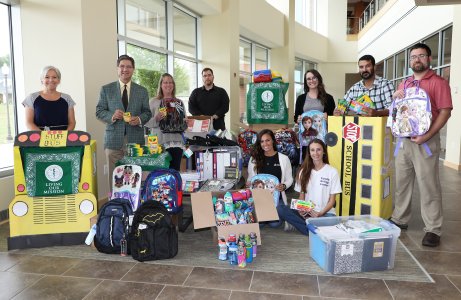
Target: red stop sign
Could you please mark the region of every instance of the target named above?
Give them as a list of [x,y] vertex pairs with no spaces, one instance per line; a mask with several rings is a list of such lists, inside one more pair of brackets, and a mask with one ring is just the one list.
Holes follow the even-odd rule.
[[346,124],[343,128],[343,138],[350,141],[350,142],[355,143],[356,141],[360,139],[360,135],[361,127],[356,124],[351,122],[351,123]]

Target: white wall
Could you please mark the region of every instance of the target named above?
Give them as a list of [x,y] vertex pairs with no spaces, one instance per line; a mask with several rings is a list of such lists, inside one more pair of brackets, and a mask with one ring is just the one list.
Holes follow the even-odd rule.
[[370,54],[374,56],[376,61],[380,61],[431,34],[443,27],[453,22],[453,6],[449,5],[414,7],[414,0],[399,0],[394,3],[390,2],[387,4],[391,5],[381,17],[376,16],[377,20],[373,22],[370,28],[368,26],[359,34],[358,48],[359,56],[366,54]]
[[441,5],[421,6],[415,7],[413,0],[400,0],[389,2],[385,10],[385,14],[378,15],[376,19],[360,33],[359,38],[358,47],[359,55],[368,54],[372,54],[378,62],[419,41],[424,38],[453,23],[451,67],[450,74],[450,84],[452,91],[452,98],[454,106],[451,117],[447,126],[445,165],[459,170],[461,167],[461,137],[459,129],[461,125],[461,112],[457,105],[461,100],[460,90],[461,72],[461,42],[458,38],[461,33],[461,9],[460,5]]

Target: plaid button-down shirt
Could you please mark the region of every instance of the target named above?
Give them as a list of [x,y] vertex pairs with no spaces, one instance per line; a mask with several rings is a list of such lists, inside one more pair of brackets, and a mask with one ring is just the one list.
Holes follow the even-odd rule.
[[392,100],[392,95],[394,92],[394,87],[392,82],[376,75],[373,84],[373,86],[369,89],[365,87],[362,80],[354,84],[347,92],[344,98],[349,104],[351,100],[356,99],[363,94],[367,94],[375,104],[377,110],[382,110],[387,108],[391,104]]

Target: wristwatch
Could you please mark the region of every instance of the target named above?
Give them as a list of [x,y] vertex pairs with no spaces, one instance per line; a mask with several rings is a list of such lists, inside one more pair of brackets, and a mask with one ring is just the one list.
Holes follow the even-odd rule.
[[285,184],[282,184],[283,190],[284,192],[287,188]]

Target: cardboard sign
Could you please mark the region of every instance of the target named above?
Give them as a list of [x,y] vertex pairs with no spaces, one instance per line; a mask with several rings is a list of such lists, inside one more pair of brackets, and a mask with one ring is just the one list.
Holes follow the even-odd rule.
[[41,134],[40,143],[40,147],[65,147],[66,145],[68,131],[63,131],[61,130],[57,131],[53,131],[49,130],[51,131],[42,131]]

